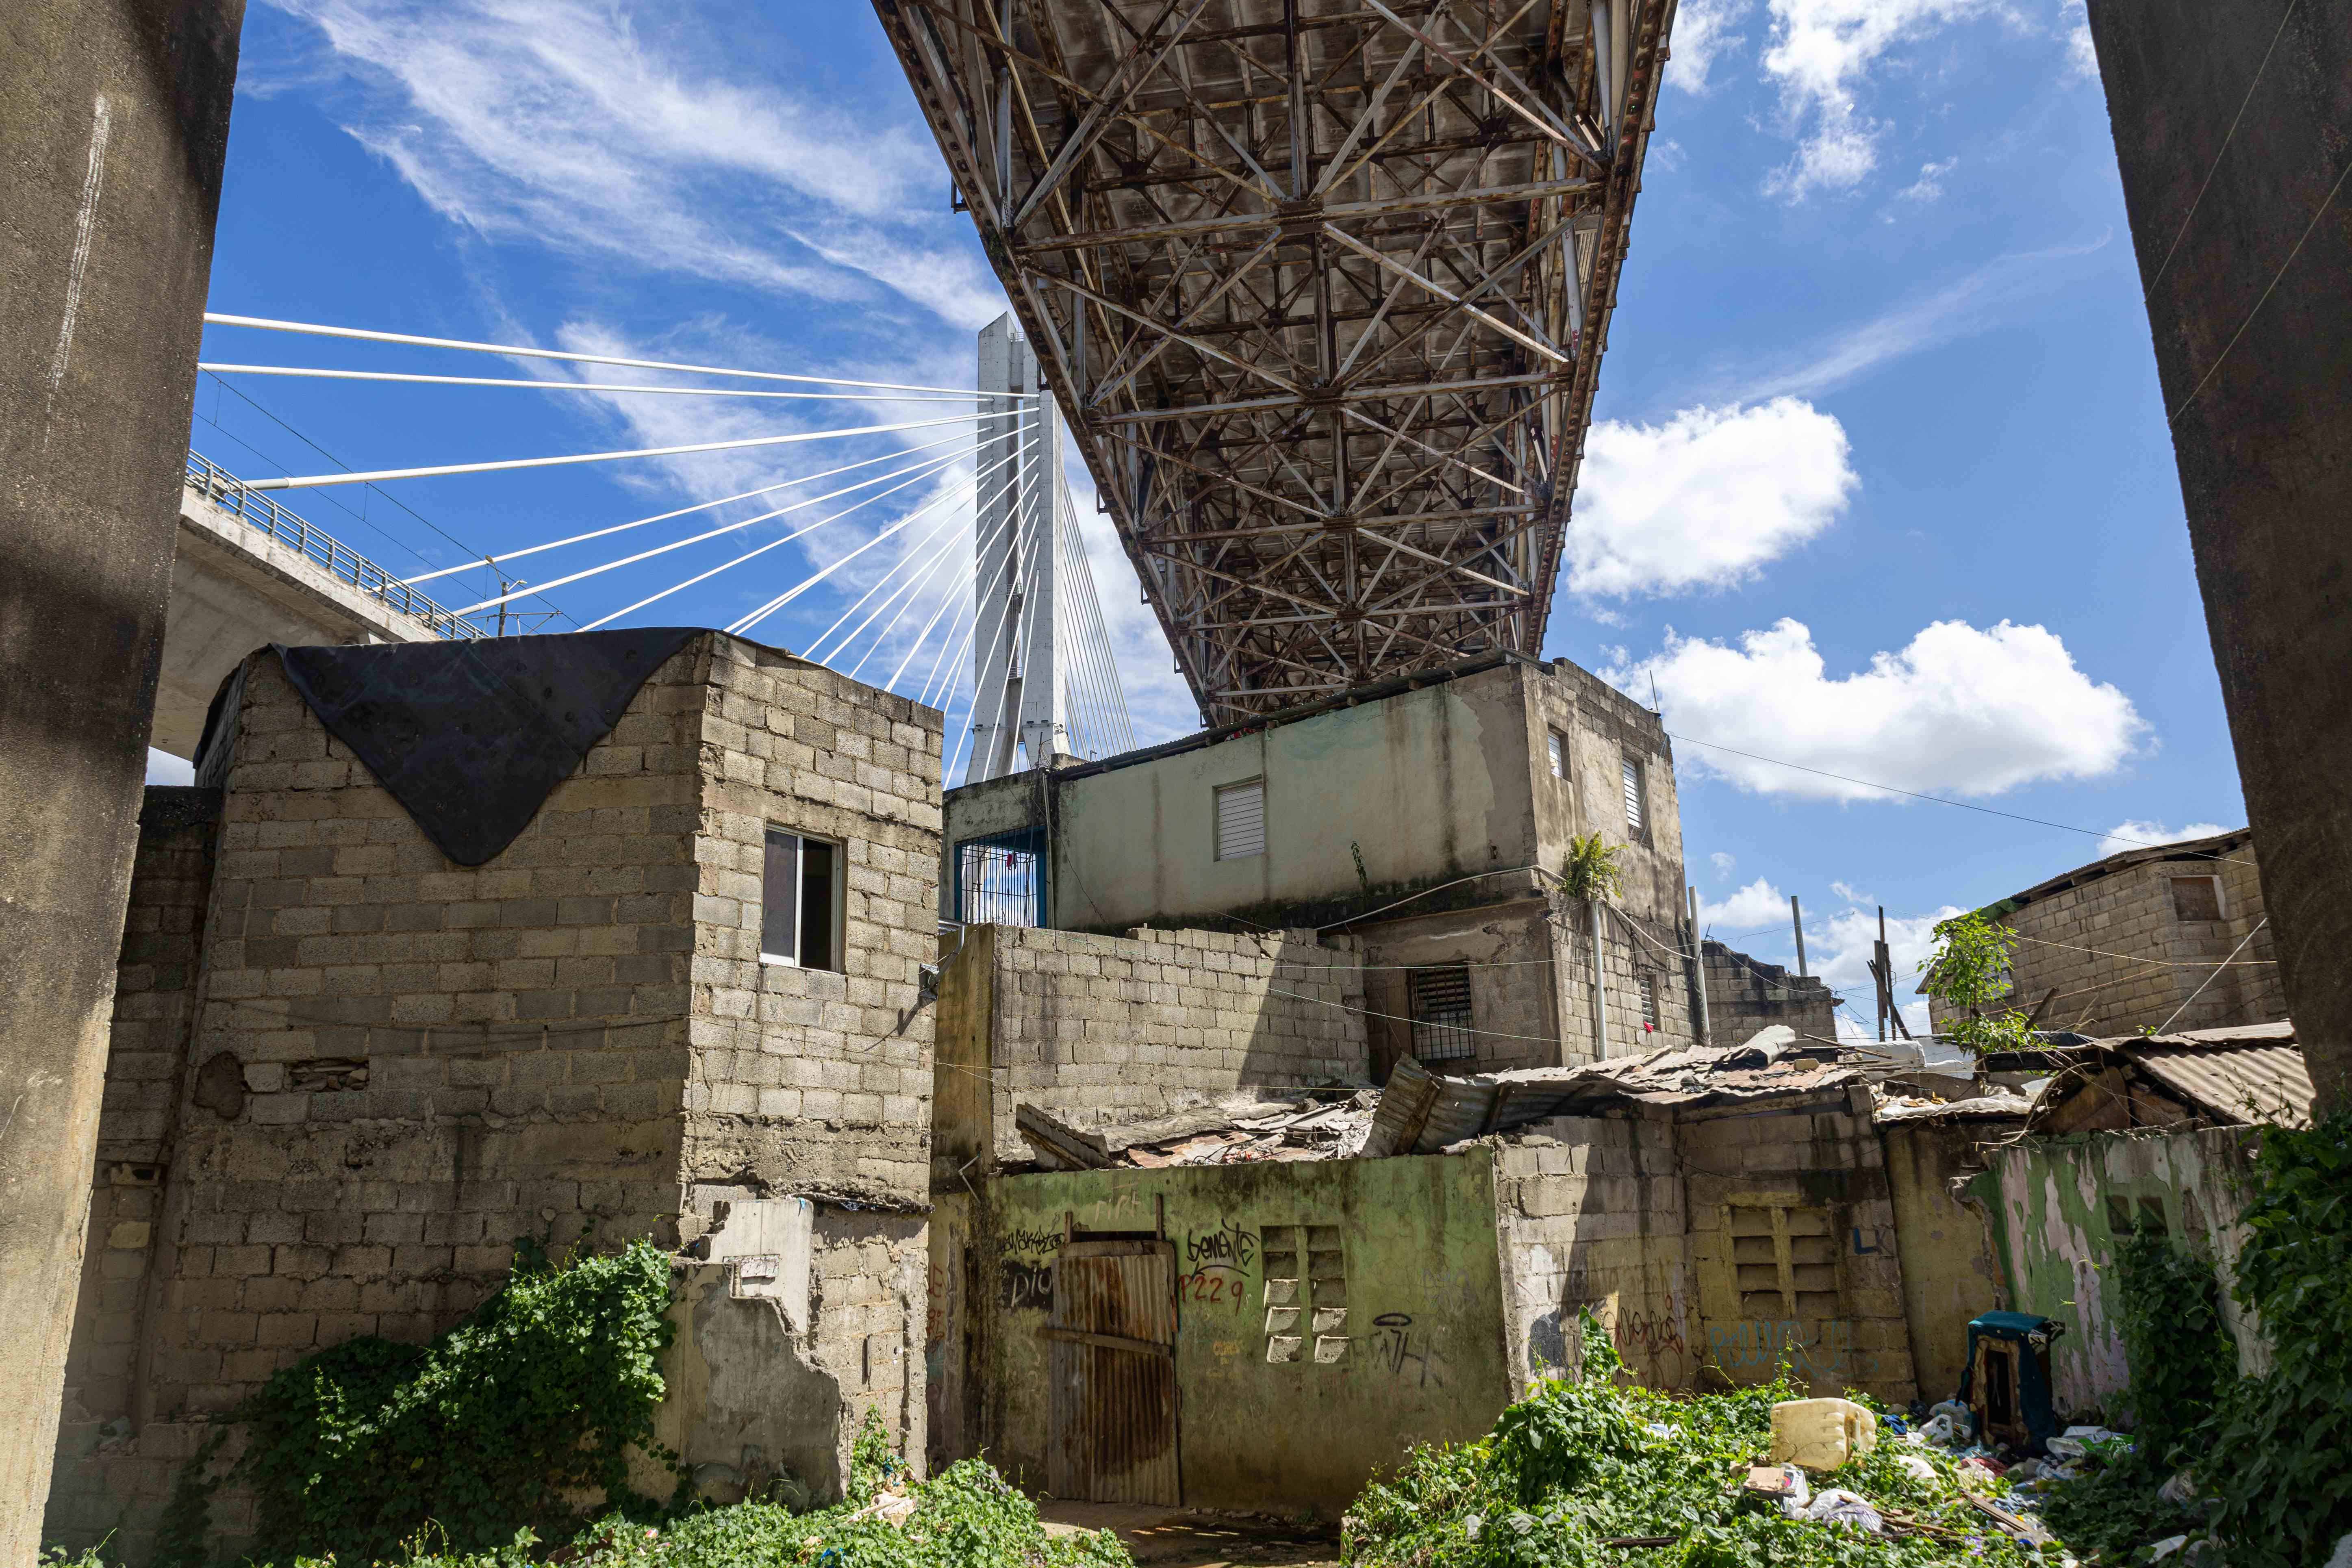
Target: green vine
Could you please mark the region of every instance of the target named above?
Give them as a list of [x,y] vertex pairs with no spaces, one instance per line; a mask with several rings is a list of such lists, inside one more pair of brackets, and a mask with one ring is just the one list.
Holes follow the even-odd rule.
[[2164,1230],[2150,1226],[2137,1230],[2119,1245],[2116,1260],[2121,1300],[2120,1328],[2132,1380],[2126,1397],[2133,1415],[2137,1447],[2144,1458],[2168,1471],[2187,1461],[2180,1449],[2237,1378],[2238,1348],[2221,1314],[2220,1289],[2211,1264],[2174,1243]]
[[574,1520],[566,1491],[599,1488],[613,1504],[635,1500],[627,1484],[627,1450],[636,1447],[675,1468],[676,1457],[655,1442],[652,1417],[665,1393],[657,1361],[670,1340],[668,1258],[644,1240],[615,1256],[551,1259],[536,1242],[521,1241],[509,1283],[451,1330],[424,1347],[364,1336],[320,1352],[280,1372],[234,1415],[251,1428],[251,1441],[233,1473],[254,1486],[260,1561],[325,1554],[357,1563],[419,1552],[420,1532],[432,1526],[451,1552],[511,1546],[520,1524],[557,1539]]
[[152,1568],[205,1568],[210,1526],[210,1501],[220,1479],[211,1472],[215,1461],[229,1433],[219,1427],[177,1470],[166,1505],[160,1517]]
[[2215,1500],[2214,1531],[2226,1543],[2230,1568],[2281,1568],[2325,1561],[2336,1542],[2352,1529],[2352,1111],[2340,1111],[2309,1131],[2266,1128],[2243,1222],[2251,1233],[2237,1259],[2235,1296],[2257,1313],[2275,1349],[2270,1372],[2235,1384],[2200,1440],[2211,1460],[2198,1472]]

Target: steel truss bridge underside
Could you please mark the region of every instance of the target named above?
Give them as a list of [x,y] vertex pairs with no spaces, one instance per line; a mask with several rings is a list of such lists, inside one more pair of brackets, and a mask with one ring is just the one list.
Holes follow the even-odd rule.
[[1496,648],[1539,650],[1663,65],[1674,0],[876,0],[878,13],[1209,725],[1232,722],[1388,676]]

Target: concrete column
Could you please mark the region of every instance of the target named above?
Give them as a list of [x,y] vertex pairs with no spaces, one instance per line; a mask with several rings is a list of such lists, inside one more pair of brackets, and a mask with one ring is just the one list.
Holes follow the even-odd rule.
[[34,1563],[57,1434],[61,1381],[83,1244],[110,1018],[175,537],[177,509],[244,0],[14,0],[0,21],[0,1566]]
[[[974,506],[975,694],[971,713],[972,744],[963,782],[976,783],[1012,772],[1024,744],[1030,767],[1041,767],[1070,750],[1056,618],[1061,437],[1060,412],[1050,396],[1031,403],[984,397],[982,411],[1002,413],[981,421],[976,458],[980,478]],[[1042,389],[1037,360],[1029,343],[1016,336],[1009,312],[980,332],[978,388],[982,394],[1034,393]]]
[[2291,1015],[2325,1105],[2352,1106],[2352,0],[2090,0],[2089,18],[2105,89],[2191,541]]

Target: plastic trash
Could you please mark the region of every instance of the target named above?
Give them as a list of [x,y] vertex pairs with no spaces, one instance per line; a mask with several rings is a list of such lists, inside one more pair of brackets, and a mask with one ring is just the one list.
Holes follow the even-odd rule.
[[2123,1437],[2122,1434],[2102,1426],[2071,1426],[2061,1435],[2049,1439],[2046,1446],[2051,1453],[2068,1458],[2079,1458],[2087,1453],[2091,1443],[2114,1441]]
[[2189,1539],[2186,1534],[2180,1534],[2155,1542],[2152,1548],[2151,1562],[2160,1562],[2185,1548]]
[[1473,1514],[1466,1517],[1464,1521],[1464,1529],[1468,1538],[1475,1541],[1479,1537],[1484,1521],[1480,1515]]
[[1841,1489],[1830,1489],[1820,1493],[1805,1510],[1803,1517],[1811,1521],[1827,1524],[1850,1526],[1872,1534],[1884,1534],[1884,1521],[1874,1506],[1866,1500],[1851,1491]]
[[1895,1462],[1914,1480],[1921,1485],[1941,1489],[1942,1479],[1931,1462],[1917,1454],[1905,1453],[1895,1457]]
[[2337,1542],[2332,1553],[2322,1568],[2352,1568],[2352,1532],[2347,1532]]
[[2030,1458],[2010,1466],[2004,1473],[2006,1479],[2014,1484],[2035,1479],[2042,1473],[2042,1462]]
[[2165,1501],[2178,1507],[2188,1507],[2197,1495],[2197,1489],[2191,1472],[2184,1470],[2169,1478],[2159,1489],[2158,1495]]
[[1972,1410],[1960,1401],[1953,1400],[1941,1402],[1931,1407],[1928,1413],[1931,1426],[1936,1417],[1945,1417],[1957,1440],[1956,1446],[1964,1446],[1973,1441],[1976,1434],[1976,1418]]
[[1802,1518],[1813,1499],[1810,1484],[1801,1469],[1792,1464],[1781,1467],[1790,1481],[1789,1489],[1781,1497],[1780,1505],[1783,1513],[1790,1518]]
[[1876,1418],[1864,1406],[1838,1397],[1779,1402],[1771,1408],[1769,1458],[1774,1464],[1792,1463],[1811,1470],[1832,1470],[1872,1450],[1877,1440]]

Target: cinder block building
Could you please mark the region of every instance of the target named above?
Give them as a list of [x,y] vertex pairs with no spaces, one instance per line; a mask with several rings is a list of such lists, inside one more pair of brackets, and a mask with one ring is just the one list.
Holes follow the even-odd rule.
[[[1657,716],[1575,665],[1496,654],[1360,689],[1328,701],[1099,761],[1018,773],[947,793],[941,919],[1118,933],[1148,926],[1268,934],[1305,929],[1355,938],[1360,951],[1374,1080],[1407,1055],[1442,1070],[1483,1071],[1584,1061],[1694,1041],[1696,975],[1671,747]],[[1606,910],[1561,896],[1559,879],[1571,837],[1596,832],[1618,849],[1624,886]]]
[[1830,1040],[1837,1039],[1835,1011],[1841,1000],[1820,976],[1796,974],[1782,965],[1759,960],[1710,938],[1700,942],[1706,992],[1707,1024],[1717,1044],[1743,1043],[1759,1030],[1778,1025],[1792,1028],[1799,1036]]
[[[1989,906],[1986,912],[2018,934],[2008,1005],[2040,1014],[2038,1027],[2102,1037],[2130,1035],[2147,1026],[2173,1032],[2274,1023],[2287,1016],[2252,834],[2242,829],[2202,839],[2126,850],[2062,874]],[[1935,1027],[1946,1028],[1949,1015],[1931,999]]]
[[[932,1064],[922,971],[934,955],[940,716],[786,654],[718,633],[675,628],[449,644],[260,650],[243,662],[215,705],[194,789],[150,791],[125,935],[91,1217],[46,1538],[143,1560],[173,1471],[219,1417],[289,1363],[357,1334],[420,1341],[448,1326],[504,1279],[517,1237],[598,1246],[643,1237],[719,1260],[764,1254],[766,1286],[732,1292],[722,1311],[762,1317],[773,1331],[688,1338],[685,1351],[728,1397],[664,1417],[690,1461],[735,1465],[749,1444],[826,1491],[867,1408],[922,1446],[921,1336]],[[215,1519],[233,1540],[250,1525],[227,1496]]]

